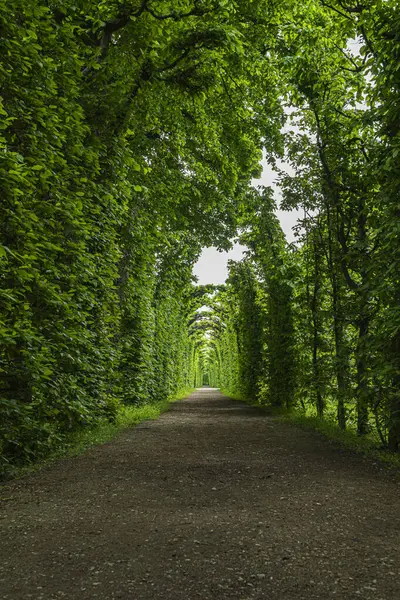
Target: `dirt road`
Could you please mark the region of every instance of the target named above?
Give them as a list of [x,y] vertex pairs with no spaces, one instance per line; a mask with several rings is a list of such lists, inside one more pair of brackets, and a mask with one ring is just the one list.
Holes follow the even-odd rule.
[[400,492],[398,475],[389,474],[373,463],[339,450],[314,434],[283,424],[251,407],[229,400],[213,389],[203,389],[175,405],[157,421],[143,424],[122,434],[117,440],[92,449],[81,457],[61,461],[37,474],[0,487],[1,505],[0,536],[0,598],[4,600],[108,599],[159,600],[225,599],[230,600],[319,600],[334,599],[395,600],[400,599]]

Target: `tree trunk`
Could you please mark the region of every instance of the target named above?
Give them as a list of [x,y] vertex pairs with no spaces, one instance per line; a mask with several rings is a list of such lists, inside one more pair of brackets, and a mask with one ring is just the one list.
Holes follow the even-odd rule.
[[368,332],[369,319],[364,316],[359,319],[359,334],[356,354],[357,384],[356,399],[357,397],[357,431],[359,435],[365,435],[368,431],[368,389],[367,382],[364,345],[365,345],[365,338]]
[[338,261],[336,260],[337,250],[335,251],[332,236],[333,225],[331,217],[330,203],[326,201],[328,240],[328,264],[332,290],[332,307],[335,348],[335,373],[337,384],[337,421],[340,428],[344,430],[346,427],[346,414],[345,401],[349,396],[349,388],[348,384],[349,378],[349,369],[348,358],[343,341],[343,324],[339,281],[338,270]]
[[392,341],[392,353],[395,359],[395,365],[396,373],[393,379],[392,384],[390,404],[389,430],[388,437],[388,446],[391,451],[395,452],[400,450],[400,374],[399,370],[400,360],[400,333],[399,331]]

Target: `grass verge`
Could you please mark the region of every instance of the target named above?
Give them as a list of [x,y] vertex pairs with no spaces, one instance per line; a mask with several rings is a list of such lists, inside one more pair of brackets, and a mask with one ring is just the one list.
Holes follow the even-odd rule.
[[91,428],[78,430],[64,436],[61,443],[45,458],[33,463],[19,467],[15,467],[6,474],[5,480],[15,479],[33,473],[54,462],[59,459],[77,456],[83,453],[91,447],[111,441],[123,431],[127,429],[135,426],[144,421],[158,419],[162,413],[168,410],[171,403],[181,400],[189,395],[194,390],[188,389],[169,399],[158,402],[154,404],[145,404],[141,406],[128,406],[122,407],[118,413],[115,422],[103,422]]
[[340,429],[337,424],[331,421],[323,420],[315,416],[307,416],[300,412],[295,411],[291,412],[284,412],[279,415],[280,421],[299,427],[303,429],[315,431],[329,441],[334,443],[346,449],[376,460],[390,467],[400,469],[400,454],[391,452],[379,445],[380,443],[374,435],[359,436],[356,431],[348,429],[344,430]]
[[331,421],[321,419],[316,416],[306,415],[302,412],[294,410],[290,411],[281,408],[264,405],[262,405],[257,402],[248,401],[237,395],[221,390],[226,395],[233,400],[237,400],[249,405],[253,406],[271,416],[279,418],[280,421],[307,430],[316,432],[325,438],[328,442],[335,443],[342,448],[363,455],[372,459],[391,468],[400,469],[400,454],[391,452],[384,448],[380,447],[380,442],[377,437],[372,434],[364,436],[359,436],[356,431],[349,429],[343,430],[335,423]]

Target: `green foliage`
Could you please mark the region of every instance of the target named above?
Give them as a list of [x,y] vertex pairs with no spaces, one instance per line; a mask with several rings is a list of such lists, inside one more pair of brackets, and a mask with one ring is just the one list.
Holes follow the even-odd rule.
[[179,395],[166,400],[139,406],[128,405],[124,406],[119,409],[113,422],[106,421],[102,421],[93,427],[81,429],[62,436],[57,442],[52,450],[47,452],[44,460],[37,462],[33,465],[18,466],[11,464],[6,467],[3,474],[4,477],[9,478],[24,475],[40,468],[58,459],[67,457],[76,456],[83,453],[90,447],[110,441],[123,431],[144,421],[151,420],[155,420],[164,412],[169,408],[171,402],[180,400],[189,394],[192,389],[181,390]]
[[[350,427],[365,435],[375,427],[382,442],[395,451],[400,445],[399,186],[399,20],[396,0],[364,3],[355,10],[341,2],[225,2],[190,0],[130,3],[88,1],[0,0],[0,188],[0,452],[7,467],[35,460],[57,446],[64,434],[116,419],[121,406],[157,402],[206,380],[237,395],[271,405],[311,407],[321,417],[336,418],[341,428]],[[271,190],[251,191],[251,179],[258,174],[262,147],[271,165],[284,156],[292,165],[292,173],[280,172],[283,206],[304,208],[304,233],[297,247],[288,247],[274,215]],[[249,254],[241,264],[232,264],[226,288],[193,288],[192,267],[203,245],[227,249],[238,229]],[[348,41],[357,37],[363,42],[359,53],[351,52]],[[291,133],[289,112],[298,128]]]
[[[322,3],[310,1],[303,6],[290,3],[274,8],[274,23],[278,31],[275,43],[268,38],[267,30],[259,12],[254,22],[268,40],[269,81],[278,86],[286,109],[286,129],[264,148],[268,161],[276,166],[276,159],[283,155],[292,168],[279,171],[283,209],[301,208],[304,212],[299,243],[288,248],[273,217],[274,206],[269,190],[247,194],[241,215],[242,241],[250,250],[243,264],[231,266],[231,279],[251,262],[255,273],[255,300],[243,303],[243,296],[252,297],[246,278],[241,275],[236,286],[228,280],[226,296],[220,296],[226,315],[223,329],[214,327],[215,365],[222,387],[236,397],[256,398],[270,406],[296,407],[363,436],[371,437],[393,450],[400,448],[400,419],[399,222],[399,35],[399,22],[397,2],[367,3],[354,8],[341,2]],[[255,347],[262,343],[262,356],[243,340],[256,313],[258,323],[250,337]],[[257,365],[258,373],[252,386],[246,387],[247,380],[252,380],[252,365]],[[356,38],[360,43],[359,51],[353,45]]]
[[[14,1],[0,1],[1,54],[0,151],[0,355],[1,405],[0,446],[3,464],[21,464],[47,454],[65,433],[116,418],[120,405],[159,401],[202,380],[196,343],[188,334],[186,301],[191,292],[191,268],[204,244],[226,247],[235,229],[237,208],[252,176],[258,169],[260,150],[258,126],[249,107],[250,94],[240,98],[239,88],[254,79],[250,62],[244,61],[241,28],[232,6],[183,1],[177,6],[167,2],[122,5],[117,2]],[[232,99],[241,100],[233,112]]]
[[381,445],[379,437],[375,431],[365,436],[360,436],[354,431],[341,429],[336,422],[328,420],[323,420],[318,417],[308,416],[302,412],[293,411],[279,416],[282,421],[302,428],[306,430],[312,430],[323,436],[332,443],[337,444],[342,448],[367,456],[387,465],[397,468],[400,466],[400,456],[396,453],[387,452]]
[[[286,96],[294,112],[297,132],[286,136],[287,157],[293,167],[294,175],[280,173],[285,208],[302,207],[305,215],[303,225],[305,232],[295,253],[300,275],[296,287],[294,307],[298,354],[301,358],[301,369],[298,373],[297,402],[307,411],[311,406],[320,417],[336,418],[340,429],[348,427],[362,436],[374,431],[382,443],[395,450],[400,444],[399,411],[399,340],[398,249],[395,232],[398,219],[398,171],[392,162],[398,143],[398,128],[391,119],[398,118],[398,104],[391,95],[398,90],[398,74],[395,65],[398,48],[397,33],[399,21],[394,3],[368,3],[354,10],[341,2],[334,2],[309,10],[303,30],[289,28],[282,41],[281,67],[286,75]],[[351,38],[359,39],[362,45],[359,52],[353,52]]]
[[248,192],[246,207],[241,219],[241,225],[244,230],[240,239],[249,249],[247,258],[238,263],[230,262],[228,279],[225,288],[216,294],[210,306],[212,310],[208,328],[209,332],[209,359],[207,367],[213,380],[230,396],[252,401],[257,398],[259,403],[289,408],[293,403],[296,380],[295,347],[292,308],[292,300],[295,271],[285,245],[284,237],[273,211],[274,206],[268,190],[257,191]]

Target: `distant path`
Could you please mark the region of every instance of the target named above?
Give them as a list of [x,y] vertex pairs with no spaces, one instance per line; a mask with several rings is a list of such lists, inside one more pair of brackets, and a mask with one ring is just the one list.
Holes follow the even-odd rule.
[[121,435],[116,441],[92,449],[81,457],[65,460],[21,481],[1,486],[0,555],[0,599],[5,600],[111,599],[138,600],[299,600],[328,599],[396,600],[400,599],[400,493],[398,477],[382,471],[371,463],[334,448],[315,435],[284,424],[252,408],[226,398],[214,390],[205,389],[176,404],[156,422],[145,423]]

